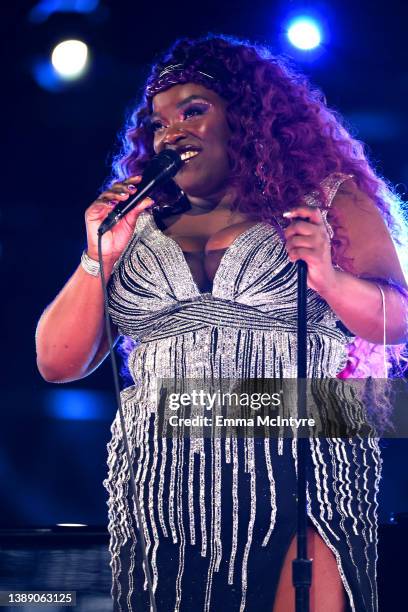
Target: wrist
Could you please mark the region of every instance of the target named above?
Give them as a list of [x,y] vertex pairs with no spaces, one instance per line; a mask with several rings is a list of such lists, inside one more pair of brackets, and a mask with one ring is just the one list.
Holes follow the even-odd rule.
[[88,275],[96,277],[100,276],[100,265],[98,260],[89,256],[88,252],[85,249],[82,254],[80,263],[82,268]]
[[[103,263],[105,267],[114,265],[118,258],[114,258],[111,254],[109,255],[102,255],[102,257]],[[98,251],[96,250],[91,249],[87,248],[84,252],[86,253],[89,258],[98,263],[99,262]]]
[[333,268],[330,274],[325,276],[324,285],[320,288],[316,290],[322,298],[328,302],[339,292],[339,286],[345,273],[339,269]]
[[[81,257],[81,266],[85,272],[92,276],[96,277],[100,277],[100,265],[99,260],[97,255],[93,254],[88,250],[84,250]],[[104,272],[105,276],[109,276],[114,268],[114,261],[110,258],[103,258],[103,262]]]

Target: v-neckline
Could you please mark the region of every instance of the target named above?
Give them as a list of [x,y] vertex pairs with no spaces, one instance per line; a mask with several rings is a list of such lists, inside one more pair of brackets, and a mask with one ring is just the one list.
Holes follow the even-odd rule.
[[211,291],[205,292],[201,292],[194,278],[184,253],[179,244],[174,239],[163,232],[158,226],[153,216],[154,215],[149,215],[150,221],[155,231],[157,231],[162,238],[172,245],[181,258],[182,264],[197,296],[215,296],[214,293],[223,268],[224,268],[232,250],[235,249],[238,244],[255,230],[264,225],[270,225],[263,222],[257,222],[236,236],[229,246],[225,250],[221,258],[213,279],[212,287]]

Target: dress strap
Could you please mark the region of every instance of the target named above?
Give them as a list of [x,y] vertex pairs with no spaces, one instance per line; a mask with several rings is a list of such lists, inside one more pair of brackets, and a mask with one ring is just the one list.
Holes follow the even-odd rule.
[[323,180],[320,184],[324,197],[324,201],[322,202],[320,194],[316,191],[312,192],[305,197],[305,201],[306,205],[320,208],[325,226],[331,242],[334,235],[333,229],[327,219],[327,215],[336,194],[340,186],[347,180],[354,178],[353,175],[341,173],[332,173]]
[[321,186],[325,197],[325,201],[324,203],[326,208],[330,208],[332,204],[334,198],[340,186],[346,181],[350,179],[354,178],[354,176],[350,174],[337,173],[333,173],[327,177],[321,182]]

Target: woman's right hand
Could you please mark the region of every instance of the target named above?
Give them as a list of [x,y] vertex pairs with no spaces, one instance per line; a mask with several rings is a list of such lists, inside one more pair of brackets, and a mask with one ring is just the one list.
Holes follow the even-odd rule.
[[[90,258],[98,261],[98,229],[100,225],[119,202],[123,202],[133,195],[137,192],[137,186],[142,177],[140,175],[129,177],[124,181],[115,183],[98,197],[85,212],[85,216],[87,236],[87,253]],[[133,234],[136,223],[140,214],[155,202],[149,197],[143,200],[120,220],[112,229],[104,234],[102,240],[102,253],[104,261],[112,265],[118,260]]]

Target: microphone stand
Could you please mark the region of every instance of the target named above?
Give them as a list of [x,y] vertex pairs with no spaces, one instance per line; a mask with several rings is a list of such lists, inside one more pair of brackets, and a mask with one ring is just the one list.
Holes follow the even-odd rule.
[[[312,560],[308,559],[307,550],[307,510],[306,487],[306,463],[308,459],[308,450],[309,438],[304,435],[297,438],[297,558],[292,561],[292,581],[295,588],[295,612],[309,612],[310,602],[310,590],[312,575]],[[298,270],[297,285],[297,306],[298,310],[297,345],[297,418],[307,418],[306,408],[307,404],[306,384],[307,374],[307,264],[299,259],[297,266]]]

